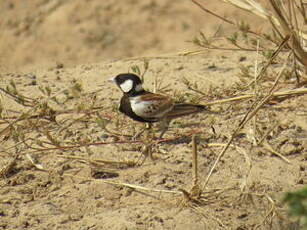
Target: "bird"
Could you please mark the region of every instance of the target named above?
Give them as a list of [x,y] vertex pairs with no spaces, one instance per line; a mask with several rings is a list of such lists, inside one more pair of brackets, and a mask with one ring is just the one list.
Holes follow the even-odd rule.
[[[134,120],[140,122],[147,123],[151,128],[151,124],[157,122],[162,122],[162,131],[159,138],[162,138],[164,134],[167,130],[170,122],[173,119],[184,116],[201,112],[208,110],[207,106],[198,104],[182,103],[176,103],[171,97],[164,95],[150,92],[145,90],[143,87],[142,81],[138,75],[131,73],[122,73],[108,80],[115,83],[119,88],[122,91],[123,95],[120,100],[119,111]],[[136,136],[139,136],[142,132],[141,133]]]

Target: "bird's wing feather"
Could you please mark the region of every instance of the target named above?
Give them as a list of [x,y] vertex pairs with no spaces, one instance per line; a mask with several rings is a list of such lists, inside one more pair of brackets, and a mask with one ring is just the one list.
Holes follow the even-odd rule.
[[146,94],[139,96],[130,99],[132,111],[139,116],[152,119],[159,119],[161,118],[170,111],[172,110],[174,104],[171,98],[168,97],[163,95],[150,93],[146,93]]
[[170,112],[168,112],[166,117],[170,119],[171,119],[175,118],[192,114],[204,111],[208,111],[207,107],[203,105],[187,104],[188,103],[184,104],[184,103],[182,104],[175,104],[173,108]]

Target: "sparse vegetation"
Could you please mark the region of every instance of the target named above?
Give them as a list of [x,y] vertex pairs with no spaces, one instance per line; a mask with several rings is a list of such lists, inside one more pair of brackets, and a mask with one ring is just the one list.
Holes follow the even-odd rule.
[[[169,74],[167,70],[161,70],[162,74],[153,74],[157,57],[128,58],[123,60],[121,69],[140,75],[151,91],[170,94],[178,102],[201,103],[210,106],[213,113],[199,114],[190,118],[176,120],[166,139],[155,139],[157,127],[136,139],[132,139],[142,127],[118,113],[116,97],[107,86],[97,86],[96,73],[107,68],[105,64],[93,69],[82,68],[77,74],[85,74],[86,79],[78,79],[68,73],[58,73],[57,78],[41,76],[35,78],[23,75],[22,80],[13,75],[1,75],[0,122],[0,155],[4,160],[0,167],[1,187],[22,193],[20,200],[1,191],[4,196],[0,200],[0,217],[12,215],[3,208],[7,204],[31,203],[40,199],[54,209],[54,216],[69,213],[67,219],[61,220],[64,224],[71,221],[77,222],[83,218],[74,214],[88,211],[105,213],[106,209],[114,211],[126,207],[132,221],[146,222],[140,225],[145,228],[154,222],[162,223],[169,221],[151,210],[143,210],[134,218],[135,202],[142,208],[152,205],[153,209],[157,206],[160,214],[163,206],[174,216],[181,210],[192,210],[197,217],[190,221],[205,220],[204,226],[210,229],[296,229],[306,224],[306,189],[287,194],[282,201],[283,194],[293,186],[298,188],[306,182],[306,143],[307,130],[293,119],[303,121],[306,114],[306,57],[303,51],[305,35],[299,25],[304,17],[304,6],[301,1],[284,1],[270,0],[275,17],[255,1],[227,1],[269,20],[272,26],[271,33],[255,31],[245,20],[237,22],[216,14],[206,8],[201,0],[191,0],[208,13],[213,14],[224,22],[237,28],[236,32],[223,38],[228,46],[222,48],[218,31],[211,37],[202,32],[192,41],[202,49],[197,52],[189,51],[170,56],[164,54],[162,58],[171,58],[179,63],[180,67],[172,63],[169,68],[180,69]],[[208,49],[253,52],[252,59],[233,67],[237,72],[230,70],[228,75],[220,70],[219,60],[212,64],[202,56],[197,61],[197,68],[181,73],[182,69],[188,68],[196,54],[200,54]],[[222,77],[231,79],[227,85],[222,82],[208,86],[209,75],[216,70]],[[72,189],[76,189],[76,207],[60,203],[72,194]],[[31,215],[26,215],[24,226],[34,226]],[[301,222],[287,218],[287,204],[291,215],[301,218]],[[107,64],[111,72],[120,69],[111,62]],[[65,76],[65,80],[57,80],[61,74]],[[93,81],[87,87],[84,81]],[[14,185],[26,186],[20,189]],[[94,206],[88,206],[94,199]],[[141,216],[148,211],[148,217]],[[78,197],[83,192],[83,200]],[[9,229],[8,223],[3,229]],[[205,69],[204,61],[208,62]],[[232,66],[237,61],[231,61]]]

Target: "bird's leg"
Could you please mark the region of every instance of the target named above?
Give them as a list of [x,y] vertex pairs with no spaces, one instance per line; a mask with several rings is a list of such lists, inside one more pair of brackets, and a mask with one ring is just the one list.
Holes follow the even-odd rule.
[[161,139],[165,133],[168,129],[169,125],[171,121],[171,119],[165,118],[161,121],[161,133],[159,137]]
[[132,138],[134,140],[135,140],[141,135],[145,132],[144,131],[151,129],[152,125],[151,123],[146,123],[145,126],[145,128],[144,128],[139,132],[135,134]]

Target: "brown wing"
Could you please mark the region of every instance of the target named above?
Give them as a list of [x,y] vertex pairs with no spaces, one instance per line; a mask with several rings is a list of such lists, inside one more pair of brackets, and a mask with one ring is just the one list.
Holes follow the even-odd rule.
[[187,104],[175,104],[172,110],[169,113],[168,112],[166,117],[171,119],[175,118],[192,114],[204,111],[208,111],[208,109],[207,107],[203,105]]
[[131,103],[132,108],[133,112],[139,116],[148,118],[153,119],[159,119],[166,115],[168,112],[172,110],[174,104],[171,98],[168,97],[163,95],[150,93],[146,93],[146,94],[136,97],[130,101]]

